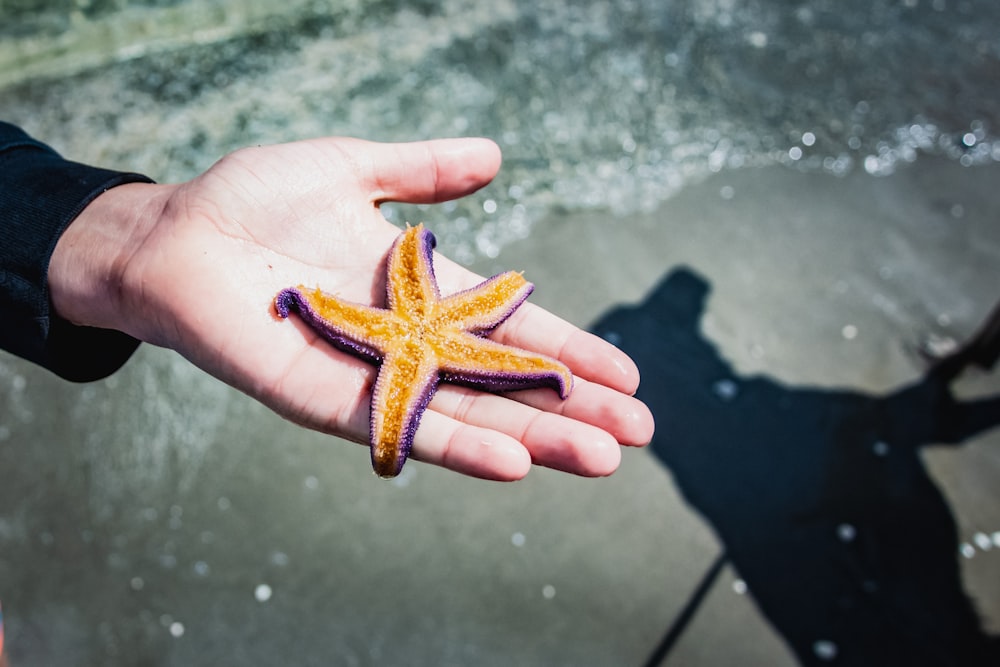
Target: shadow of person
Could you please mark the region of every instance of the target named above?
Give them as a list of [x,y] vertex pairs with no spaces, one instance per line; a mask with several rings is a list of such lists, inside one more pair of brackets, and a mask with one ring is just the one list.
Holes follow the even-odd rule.
[[956,444],[1000,422],[1000,397],[959,403],[947,386],[960,369],[944,364],[913,384],[883,396],[785,385],[765,377],[740,377],[698,329],[710,285],[690,270],[678,269],[668,274],[642,305],[613,310],[593,327],[595,332],[620,346],[637,361],[643,375],[639,395],[652,409],[659,427],[651,450],[667,466],[686,500],[710,522],[761,611],[788,642],[802,664],[875,665],[1000,665],[1000,646],[981,631],[977,616],[961,585],[956,527],[948,505],[923,466],[918,450],[925,444]]

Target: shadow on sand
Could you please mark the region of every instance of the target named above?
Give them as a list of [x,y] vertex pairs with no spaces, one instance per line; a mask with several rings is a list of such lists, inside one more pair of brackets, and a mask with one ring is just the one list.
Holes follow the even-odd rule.
[[960,580],[956,526],[947,503],[927,473],[919,455],[921,445],[954,445],[1000,422],[1000,397],[958,403],[950,393],[949,384],[970,362],[989,367],[995,359],[996,331],[988,354],[969,348],[933,367],[920,381],[884,395],[789,386],[763,377],[739,377],[698,328],[710,285],[689,269],[671,271],[642,305],[616,309],[596,323],[594,331],[619,345],[637,361],[644,377],[639,395],[655,413],[660,428],[651,449],[668,468],[687,501],[710,522],[726,550],[711,567],[689,603],[649,660],[649,666],[660,664],[727,560],[736,569],[760,609],[805,665],[1000,665],[1000,643],[985,635]]

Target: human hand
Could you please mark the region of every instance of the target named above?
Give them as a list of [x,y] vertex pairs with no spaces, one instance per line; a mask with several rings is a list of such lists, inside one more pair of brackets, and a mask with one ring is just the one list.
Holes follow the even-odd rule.
[[[280,320],[271,306],[278,291],[297,284],[317,286],[344,299],[383,306],[385,290],[384,259],[400,230],[380,215],[380,202],[433,203],[455,198],[479,189],[495,176],[501,160],[496,145],[484,139],[459,139],[403,144],[382,144],[350,139],[323,139],[236,151],[193,180],[179,185],[127,184],[102,194],[70,225],[56,247],[48,273],[55,312],[74,323],[121,330],[141,340],[176,350],[196,365],[305,427],[367,443],[369,396],[376,368],[328,345],[298,319]],[[505,480],[523,478],[533,463],[585,476],[608,475],[618,467],[621,445],[644,445],[652,437],[653,419],[647,408],[632,396],[638,384],[638,371],[629,358],[612,345],[527,302],[490,336],[500,342],[545,354],[563,362],[575,373],[574,390],[565,401],[545,388],[495,395],[441,383],[416,432],[411,457],[477,477]],[[483,278],[437,255],[434,269],[443,295],[473,286]]]

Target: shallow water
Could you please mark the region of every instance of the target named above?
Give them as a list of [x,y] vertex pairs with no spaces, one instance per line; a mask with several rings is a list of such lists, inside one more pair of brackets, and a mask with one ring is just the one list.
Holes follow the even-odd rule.
[[[387,209],[397,219],[423,218],[435,225],[445,250],[462,262],[495,255],[510,241],[529,234],[533,222],[552,210],[606,208],[619,215],[652,208],[681,188],[717,171],[772,163],[841,174],[856,168],[884,175],[923,152],[941,154],[970,165],[1000,160],[995,138],[1000,92],[1000,8],[988,0],[814,1],[796,4],[723,0],[602,2],[405,3],[289,2],[281,12],[262,2],[89,3],[69,19],[67,12],[7,12],[0,56],[9,86],[1,92],[0,115],[18,121],[74,157],[137,169],[165,181],[189,178],[224,153],[244,145],[335,133],[391,141],[469,134],[493,137],[504,150],[505,166],[496,183],[474,200],[421,211]],[[72,35],[80,60],[57,49]]]

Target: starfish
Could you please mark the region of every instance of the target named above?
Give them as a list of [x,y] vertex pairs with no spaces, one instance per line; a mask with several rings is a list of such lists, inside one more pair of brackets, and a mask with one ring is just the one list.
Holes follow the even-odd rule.
[[387,309],[346,301],[317,289],[301,286],[282,290],[274,303],[279,316],[285,319],[294,308],[302,319],[337,348],[379,365],[370,406],[370,444],[373,469],[378,476],[390,478],[399,474],[410,452],[417,426],[441,380],[495,392],[548,386],[555,389],[564,400],[572,387],[572,374],[566,366],[554,359],[500,343],[485,337],[519,307],[534,288],[519,272],[500,273],[474,287],[442,298],[433,271],[434,235],[420,224],[401,233],[391,249],[387,269]]

